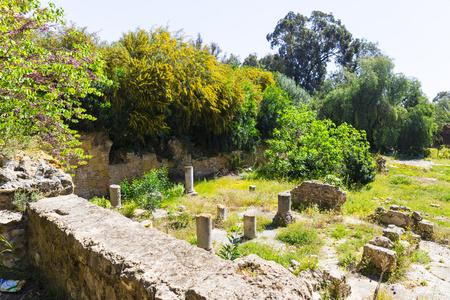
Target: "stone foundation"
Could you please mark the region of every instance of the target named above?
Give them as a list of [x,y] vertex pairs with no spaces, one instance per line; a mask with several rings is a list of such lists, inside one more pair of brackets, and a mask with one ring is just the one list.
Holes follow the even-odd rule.
[[312,299],[307,280],[295,276],[278,264],[265,261],[254,255],[242,259],[237,262],[223,260],[214,254],[176,239],[153,228],[147,228],[117,213],[94,205],[85,200],[74,195],[53,198],[48,198],[29,204],[27,211],[28,219],[29,247],[28,258],[31,264],[55,286],[63,287],[70,298],[79,299],[279,299]]
[[311,181],[304,181],[301,185],[294,188],[291,192],[292,206],[304,206],[317,205],[321,209],[340,211],[341,207],[346,201],[346,192],[341,190],[339,187],[327,184],[323,184],[319,182]]

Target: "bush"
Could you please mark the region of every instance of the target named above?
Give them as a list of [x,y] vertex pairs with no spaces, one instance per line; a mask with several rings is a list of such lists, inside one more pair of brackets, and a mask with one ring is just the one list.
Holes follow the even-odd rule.
[[144,174],[141,178],[134,178],[131,183],[125,178],[120,184],[122,196],[125,204],[128,201],[135,201],[139,206],[149,210],[154,210],[160,205],[163,195],[167,197],[172,186],[168,179],[168,170],[166,166],[160,169],[153,169],[149,172]]
[[306,245],[312,245],[317,243],[318,239],[318,234],[316,229],[306,224],[302,223],[297,223],[290,225],[282,231],[277,235],[277,239],[283,242],[293,245],[301,246]]
[[355,184],[366,184],[374,180],[376,168],[369,153],[369,145],[365,137],[365,133],[357,130],[345,123],[337,126],[329,120],[318,120],[315,114],[307,108],[298,109],[291,107],[286,109],[278,121],[279,129],[274,129],[274,139],[268,141],[269,149],[264,153],[269,162],[260,169],[260,174],[266,177],[271,178],[304,179],[302,178],[315,179],[322,178],[328,175],[334,175],[340,177],[347,186],[351,186]]

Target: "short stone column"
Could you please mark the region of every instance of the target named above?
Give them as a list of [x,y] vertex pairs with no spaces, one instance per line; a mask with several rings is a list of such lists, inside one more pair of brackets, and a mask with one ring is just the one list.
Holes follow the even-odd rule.
[[256,190],[256,185],[250,185],[249,187],[249,191],[251,191],[252,192]]
[[194,177],[193,166],[189,165],[187,166],[185,166],[185,193],[188,195],[193,196],[197,196],[198,194],[194,189]]
[[122,208],[121,203],[121,195],[120,186],[118,185],[110,185],[109,189],[110,191],[110,201],[112,206],[118,208]]
[[290,212],[291,208],[291,195],[289,191],[284,191],[286,192],[279,193],[278,196],[278,212],[281,214],[285,213]]
[[278,194],[278,210],[274,218],[273,219],[273,224],[277,226],[286,226],[295,222],[295,219],[291,213],[291,196],[290,191],[286,191]]
[[197,246],[200,248],[207,250],[212,250],[212,218],[211,214],[209,214],[203,213],[205,214],[200,214],[196,216],[197,242]]
[[244,238],[247,239],[252,239],[257,237],[257,231],[256,216],[252,214],[245,214],[244,217],[243,221],[244,225]]
[[224,205],[220,204],[218,204],[217,207],[217,219],[221,221],[225,221],[226,219],[226,207]]

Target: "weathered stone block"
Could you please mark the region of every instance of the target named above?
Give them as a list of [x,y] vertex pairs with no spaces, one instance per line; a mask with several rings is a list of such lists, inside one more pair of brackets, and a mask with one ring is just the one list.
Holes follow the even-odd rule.
[[328,290],[329,288],[330,296],[334,299],[344,299],[348,297],[351,293],[351,287],[348,283],[347,281],[347,277],[343,271],[338,270],[334,270],[330,272],[329,270],[324,270],[324,279],[328,281],[329,281],[329,285]]
[[405,231],[404,229],[391,224],[386,228],[383,231],[383,236],[384,236],[390,239],[394,243],[400,240]]
[[411,216],[413,220],[416,220],[414,221],[418,222],[423,220],[423,217],[422,217],[420,212],[416,211],[414,211]]
[[340,211],[341,207],[346,201],[346,192],[341,190],[339,187],[327,184],[323,184],[319,182],[311,181],[305,181],[299,186],[298,186],[291,191],[291,196],[292,204],[296,206],[305,205],[307,206],[312,205],[318,205],[319,208],[324,209],[329,209],[333,210]]
[[387,272],[391,272],[395,270],[397,262],[397,255],[395,251],[380,247],[371,244],[367,244],[364,246],[363,259],[363,264],[368,267],[373,267],[380,271],[384,270]]
[[152,228],[147,228],[117,213],[94,205],[83,199],[71,195],[62,197],[44,199],[28,205],[27,213],[29,220],[29,245],[30,251],[27,256],[31,264],[53,284],[63,287],[71,298],[78,299],[266,299],[312,299],[312,294],[305,279],[297,277],[281,266],[273,262],[265,261],[253,254],[236,262],[221,259],[216,255],[177,239]]
[[409,228],[412,228],[414,225],[414,220],[409,217],[409,213],[407,212],[390,210],[387,212],[382,214],[380,220],[382,223],[389,224],[393,224],[397,226]]
[[393,249],[394,248],[394,244],[388,237],[384,236],[378,236],[380,237],[376,237],[369,241],[369,243],[376,246],[385,248],[389,249]]
[[277,212],[272,221],[272,223],[276,226],[286,227],[286,226],[295,222],[295,217],[291,214],[290,210],[289,212],[283,213],[281,213]]
[[417,223],[416,232],[418,234],[424,238],[428,239],[432,237],[434,231],[434,227],[435,225],[431,222],[427,220],[422,220]]

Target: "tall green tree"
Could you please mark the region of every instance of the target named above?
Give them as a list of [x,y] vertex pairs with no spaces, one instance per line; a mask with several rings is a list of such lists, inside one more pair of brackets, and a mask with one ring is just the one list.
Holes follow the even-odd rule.
[[[430,106],[421,89],[420,83],[415,79],[408,79],[402,74],[393,73],[394,64],[387,56],[376,56],[374,57],[367,57],[359,61],[357,70],[353,72],[346,68],[342,69],[340,75],[336,76],[337,82],[328,85],[334,87],[325,97],[320,109],[321,116],[330,119],[337,124],[345,123],[352,124],[356,129],[365,131],[372,148],[378,151],[387,151],[395,149],[412,154],[419,154],[429,145],[431,133],[430,112]],[[419,133],[423,135],[419,138],[415,135]]]
[[267,35],[267,39],[270,43],[272,48],[278,48],[278,56],[283,60],[284,70],[277,70],[292,78],[305,89],[309,91],[314,91],[319,89],[325,78],[327,71],[327,65],[333,58],[339,65],[346,65],[352,61],[355,50],[351,34],[339,20],[334,18],[333,14],[328,14],[318,11],[313,11],[309,18],[297,13],[289,12],[283,19],[279,20],[273,32]]

